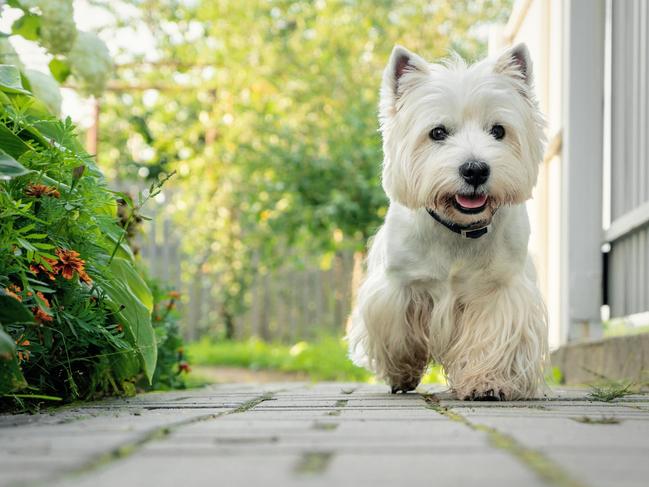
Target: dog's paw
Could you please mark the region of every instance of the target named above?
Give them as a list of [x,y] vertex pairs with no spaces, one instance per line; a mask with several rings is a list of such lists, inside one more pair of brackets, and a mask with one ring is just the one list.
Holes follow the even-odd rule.
[[481,391],[473,389],[470,394],[465,396],[462,400],[479,401],[503,401],[507,400],[506,393],[501,389],[495,389],[491,388],[486,390]]
[[394,383],[391,387],[391,393],[396,394],[400,392],[402,393],[406,393],[416,388],[420,380],[407,380],[402,382]]
[[415,388],[411,387],[398,385],[394,385],[392,386],[391,387],[391,394],[404,393],[406,393]]
[[460,389],[456,388],[454,390],[455,396],[459,399],[467,401],[505,401],[512,400],[512,391],[505,385],[486,382],[481,384],[474,384],[471,386]]

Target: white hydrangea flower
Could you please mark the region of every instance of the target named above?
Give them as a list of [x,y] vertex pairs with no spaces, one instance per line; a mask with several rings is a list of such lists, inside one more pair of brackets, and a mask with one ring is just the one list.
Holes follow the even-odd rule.
[[17,53],[10,42],[8,38],[4,36],[0,36],[0,64],[7,64],[15,66],[22,70],[23,64],[20,59]]
[[71,67],[72,74],[81,82],[83,91],[93,95],[98,96],[104,89],[111,75],[113,66],[111,57],[107,47],[103,41],[93,33],[79,31],[74,46],[67,56]]
[[52,76],[35,70],[28,69],[23,72],[28,79],[31,86],[31,91],[34,96],[43,102],[54,115],[58,116],[60,113],[62,98],[58,84]]
[[74,19],[74,13],[72,4],[72,0],[43,0],[40,6],[42,13],[42,17],[40,29],[40,36],[42,45],[50,52],[54,54],[64,54],[70,51],[74,45],[77,35],[77,31]]
[[72,0],[19,0],[22,7],[26,9],[38,8],[41,14],[40,37],[41,43],[47,50],[53,54],[64,54],[70,51],[75,41],[77,35],[77,31],[74,19],[74,13]]

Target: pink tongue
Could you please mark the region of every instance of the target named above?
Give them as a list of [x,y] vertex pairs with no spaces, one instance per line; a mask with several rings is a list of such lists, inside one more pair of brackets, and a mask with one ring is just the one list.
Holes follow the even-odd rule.
[[458,204],[465,208],[473,209],[478,208],[482,206],[486,203],[487,199],[486,195],[467,196],[459,195],[455,195],[455,198]]

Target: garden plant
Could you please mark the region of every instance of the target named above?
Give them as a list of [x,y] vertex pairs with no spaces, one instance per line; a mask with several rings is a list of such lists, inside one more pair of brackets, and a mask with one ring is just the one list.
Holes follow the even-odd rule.
[[[109,394],[132,394],[139,388],[183,386],[181,372],[186,369],[175,309],[178,294],[144,278],[126,238],[129,223],[138,218],[144,202],[159,193],[168,176],[155,181],[134,201],[126,194],[110,191],[93,157],[83,149],[71,120],[56,118],[57,82],[47,73],[39,77],[27,72],[15,52],[3,37],[0,70],[0,409],[33,407],[41,403],[87,399]],[[61,81],[71,74],[92,93],[98,94],[105,79],[106,64],[101,47],[92,62],[82,68],[73,68],[84,57],[75,52],[74,40],[84,33],[65,34],[70,46],[54,39],[64,29],[74,29],[69,2],[20,1],[11,3],[24,9],[24,15],[14,23],[14,33],[38,42],[55,56],[50,64],[51,73]],[[118,216],[118,199],[125,204],[126,224]],[[49,92],[32,80],[49,79]],[[86,49],[94,43],[86,39],[76,50]],[[97,59],[104,60],[102,69],[97,68]],[[56,13],[50,7],[60,4]]]

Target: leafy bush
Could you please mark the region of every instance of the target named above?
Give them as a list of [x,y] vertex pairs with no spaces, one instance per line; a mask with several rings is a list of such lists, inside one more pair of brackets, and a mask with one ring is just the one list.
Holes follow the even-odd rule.
[[[170,324],[154,327],[150,319],[157,302],[135,267],[132,252],[124,240],[125,231],[117,222],[116,194],[106,188],[102,174],[75,137],[75,128],[69,120],[61,121],[52,117],[43,104],[24,89],[18,68],[0,64],[0,222],[0,400],[5,407],[27,399],[57,399],[66,401],[109,394],[134,392],[137,383],[176,385],[171,379],[173,360],[166,355],[168,347],[179,348],[177,330]],[[163,344],[164,358],[157,370],[158,344]],[[159,191],[159,184],[154,183],[149,190],[149,195]]]
[[153,306],[152,321],[156,336],[158,353],[157,366],[152,381],[152,388],[158,390],[185,388],[184,372],[189,372],[189,366],[185,359],[184,344],[179,325],[179,316],[176,305],[180,297],[179,293],[152,279],[147,279],[153,298]]

